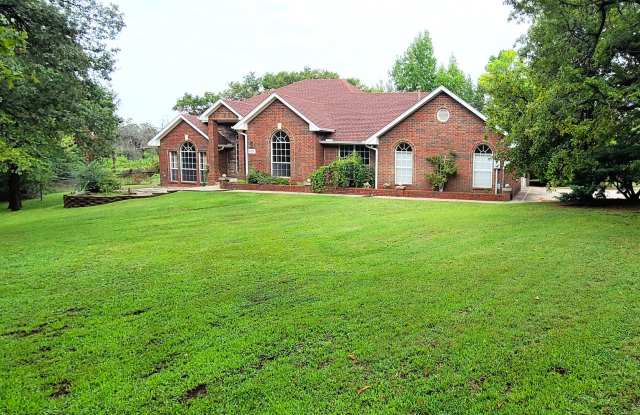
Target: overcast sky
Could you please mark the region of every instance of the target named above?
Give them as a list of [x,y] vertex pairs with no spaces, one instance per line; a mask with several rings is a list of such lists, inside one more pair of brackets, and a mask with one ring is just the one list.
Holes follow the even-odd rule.
[[451,54],[455,55],[461,67],[475,79],[482,73],[489,57],[502,49],[511,48],[527,27],[508,21],[509,9],[499,0],[397,0],[384,2],[337,0],[262,0],[211,1],[207,0],[110,0],[122,9],[127,26],[115,42],[120,51],[112,85],[118,95],[120,115],[125,118],[161,126],[176,114],[170,110],[177,98],[185,92],[200,94],[207,90],[217,91],[225,88],[228,82],[239,80],[251,70],[259,74],[267,71],[300,70],[305,66],[338,72],[344,78],[355,77],[371,85],[388,79],[388,72],[397,56],[401,54],[420,31],[427,30],[431,33],[436,55],[441,63],[446,63]]

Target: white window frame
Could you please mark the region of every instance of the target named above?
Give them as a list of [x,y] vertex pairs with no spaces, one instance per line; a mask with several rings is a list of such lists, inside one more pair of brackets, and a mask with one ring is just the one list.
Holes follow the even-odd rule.
[[[270,144],[271,160],[271,172],[272,176],[287,178],[291,177],[291,140],[287,133],[281,130],[278,130],[272,135]],[[276,164],[281,166],[288,166],[289,175],[276,175],[274,167]],[[279,141],[281,140],[287,140],[285,141]]]
[[[493,151],[487,144],[480,144],[474,148],[473,154],[472,177],[472,187],[476,189],[491,189],[493,186]],[[476,177],[477,174],[489,174],[489,185],[478,184],[478,181]],[[482,162],[486,165],[484,167],[479,164]]]
[[409,185],[413,184],[414,156],[413,151],[413,147],[410,143],[402,142],[396,145],[394,149],[394,179],[397,185]]
[[199,163],[198,165],[200,177],[200,183],[205,184],[207,184],[208,180],[207,173],[208,166],[207,153],[206,151],[200,151],[199,153],[198,151]]
[[[370,149],[363,145],[347,145],[343,144],[339,145],[338,154],[338,158],[345,158],[349,156],[354,153],[354,152],[360,156],[362,160],[364,165],[369,165],[371,156],[370,153]],[[366,154],[366,157],[363,155]]]
[[[169,180],[172,182],[178,182],[179,176],[179,152],[177,151],[169,151]],[[175,173],[175,178],[173,174],[173,173]]]
[[[197,149],[195,145],[188,141],[181,145],[180,150],[180,176],[181,182],[190,183],[197,183]],[[184,156],[186,152],[193,153],[193,167],[185,167]],[[194,175],[194,180],[184,180],[184,171],[193,171]],[[190,146],[193,150],[185,150],[186,146]]]
[[[447,108],[441,107],[443,108],[439,108],[436,113],[436,118],[439,122],[444,123],[448,122],[450,118],[450,112]],[[446,116],[443,120],[440,116],[441,112],[442,114],[446,114]]]

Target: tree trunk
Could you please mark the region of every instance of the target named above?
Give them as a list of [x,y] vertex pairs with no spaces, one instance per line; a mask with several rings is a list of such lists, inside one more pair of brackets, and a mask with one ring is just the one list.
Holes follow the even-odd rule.
[[13,211],[19,211],[22,207],[21,195],[20,186],[20,176],[17,172],[17,167],[12,165],[9,169],[9,209]]

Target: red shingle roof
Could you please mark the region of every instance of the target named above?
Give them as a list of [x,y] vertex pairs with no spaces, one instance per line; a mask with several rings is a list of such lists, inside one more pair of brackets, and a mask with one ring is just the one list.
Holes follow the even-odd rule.
[[223,101],[244,117],[271,95],[275,93],[300,112],[319,127],[323,129],[336,131],[328,136],[337,141],[363,141],[389,123],[425,96],[425,92],[375,93],[365,93],[345,80],[337,79],[317,79],[300,81],[272,91],[268,91],[244,101],[234,100]]
[[202,132],[206,135],[207,135],[208,129],[207,124],[201,121],[196,115],[192,115],[187,113],[182,113],[181,116],[188,120],[191,123]]

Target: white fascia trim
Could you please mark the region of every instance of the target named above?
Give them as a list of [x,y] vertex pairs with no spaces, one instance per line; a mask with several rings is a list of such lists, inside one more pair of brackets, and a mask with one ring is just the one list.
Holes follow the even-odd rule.
[[239,119],[243,117],[235,110],[221,99],[217,101],[198,117],[203,122],[208,122],[208,117],[216,110],[221,106],[225,107],[236,115]]
[[174,128],[181,122],[184,121],[199,133],[206,139],[209,140],[207,134],[202,131],[185,117],[181,113],[172,120],[172,121],[147,143],[147,147],[159,147],[161,139],[163,138]]
[[273,93],[244,117],[239,120],[232,128],[236,130],[246,130],[249,122],[264,110],[270,104],[277,99],[286,106],[298,116],[308,123],[309,127],[309,131],[320,132],[318,131],[329,132],[335,132],[335,130],[331,129],[322,128],[318,126],[276,93]]
[[366,140],[366,144],[370,144],[373,145],[378,144],[379,137],[387,132],[403,120],[412,114],[434,98],[440,93],[444,93],[448,95],[478,117],[486,123],[487,117],[471,106],[471,105],[443,86],[440,86],[426,96],[384,127]]

